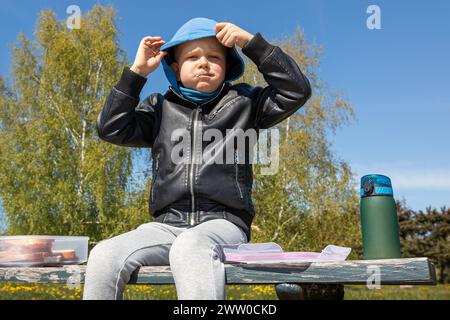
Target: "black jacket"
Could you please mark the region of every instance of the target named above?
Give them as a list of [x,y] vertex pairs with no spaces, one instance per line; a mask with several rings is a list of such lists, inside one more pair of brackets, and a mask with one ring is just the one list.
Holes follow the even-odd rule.
[[[152,148],[153,168],[153,177],[149,200],[150,211],[157,221],[174,225],[190,227],[211,219],[220,218],[228,219],[243,229],[250,241],[250,228],[255,212],[251,197],[253,178],[252,166],[249,162],[249,152],[251,146],[247,145],[245,156],[233,154],[235,161],[231,164],[206,163],[199,160],[211,142],[202,140],[203,133],[209,129],[218,129],[225,139],[228,129],[264,129],[272,127],[298,110],[311,96],[310,83],[293,59],[279,48],[268,43],[258,32],[241,51],[256,64],[269,86],[263,87],[253,87],[245,83],[233,85],[223,84],[220,94],[204,104],[195,103],[183,98],[171,86],[165,94],[154,93],[140,102],[139,95],[147,79],[125,67],[119,83],[113,87],[97,120],[97,129],[100,138],[111,143],[123,146]],[[181,140],[172,141],[171,136],[175,129],[183,129],[190,133],[191,140],[179,155],[189,161],[182,163],[174,163],[171,159],[172,153]],[[220,152],[216,152],[213,156],[219,157]],[[222,157],[227,152],[223,150]]]

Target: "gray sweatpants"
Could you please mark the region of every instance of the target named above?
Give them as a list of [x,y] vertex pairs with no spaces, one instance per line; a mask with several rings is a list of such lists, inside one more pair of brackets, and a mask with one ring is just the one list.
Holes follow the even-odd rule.
[[85,300],[99,299],[104,300],[123,299],[123,292],[132,274],[138,267],[154,265],[170,265],[171,270],[174,278],[178,300],[201,300],[205,299],[214,300],[225,300],[225,271],[222,251],[218,248],[217,244],[238,244],[247,242],[247,238],[243,230],[228,220],[222,219],[213,219],[190,228],[173,226],[157,222],[152,222],[140,225],[137,229],[100,242],[91,250],[87,265],[83,296]]

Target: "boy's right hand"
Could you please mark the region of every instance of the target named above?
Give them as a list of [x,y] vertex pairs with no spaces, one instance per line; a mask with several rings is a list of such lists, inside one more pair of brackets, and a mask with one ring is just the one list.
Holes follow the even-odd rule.
[[146,77],[158,67],[162,59],[168,52],[160,51],[160,47],[166,42],[159,36],[155,37],[151,37],[147,36],[149,37],[144,37],[141,41],[133,64],[130,68],[132,71],[137,73],[144,77]]

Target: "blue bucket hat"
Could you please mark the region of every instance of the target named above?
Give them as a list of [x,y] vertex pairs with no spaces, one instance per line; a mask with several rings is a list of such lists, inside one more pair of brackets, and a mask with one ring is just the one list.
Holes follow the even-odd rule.
[[[199,17],[190,20],[180,27],[170,41],[160,47],[161,52],[166,50],[167,54],[161,62],[166,76],[172,87],[179,93],[181,93],[174,71],[169,67],[174,61],[175,63],[174,47],[182,43],[203,38],[211,37],[215,37],[216,33],[215,29],[217,22],[211,19]],[[244,74],[245,65],[243,60],[234,46],[227,49],[227,68],[225,76],[225,81],[230,82],[239,78]]]

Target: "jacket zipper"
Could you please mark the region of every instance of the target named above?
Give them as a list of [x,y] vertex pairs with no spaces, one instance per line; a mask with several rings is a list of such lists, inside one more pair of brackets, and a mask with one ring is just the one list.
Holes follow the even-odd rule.
[[[176,95],[183,100],[195,105],[196,109],[194,111],[194,115],[192,124],[191,135],[192,139],[191,150],[191,160],[190,158],[191,163],[189,169],[189,179],[190,181],[189,186],[191,198],[191,212],[189,212],[188,220],[190,225],[195,225],[196,221],[195,217],[196,213],[195,199],[194,190],[194,177],[195,167],[194,160],[195,156],[196,136],[196,132],[198,115],[200,112],[200,108],[202,105],[207,103],[198,104],[194,102],[190,101],[186,99],[180,95],[171,87],[169,87],[172,92]],[[223,84],[219,93],[216,97],[220,95],[225,85]]]
[[191,205],[192,205],[190,214],[189,219],[189,224],[191,225],[195,225],[195,213],[196,209],[195,207],[194,184],[194,177],[195,163],[194,165],[195,156],[196,138],[197,132],[196,127],[197,129],[197,121],[199,112],[199,108],[198,108],[194,110],[194,114],[192,127],[191,138],[192,136],[191,155],[191,161],[189,173],[190,188],[191,198]]
[[155,184],[158,173],[159,167],[159,153],[157,153],[155,159],[155,173],[153,179],[151,189],[152,187],[151,194],[151,200],[153,204],[154,202],[154,184]]
[[243,197],[242,190],[241,190],[238,178],[238,152],[235,148],[234,156],[235,168],[235,180],[239,193],[241,199],[243,199]]
[[227,102],[219,108],[212,113],[209,117],[209,119],[213,119],[216,115],[224,109],[232,104],[241,97],[236,97]]

